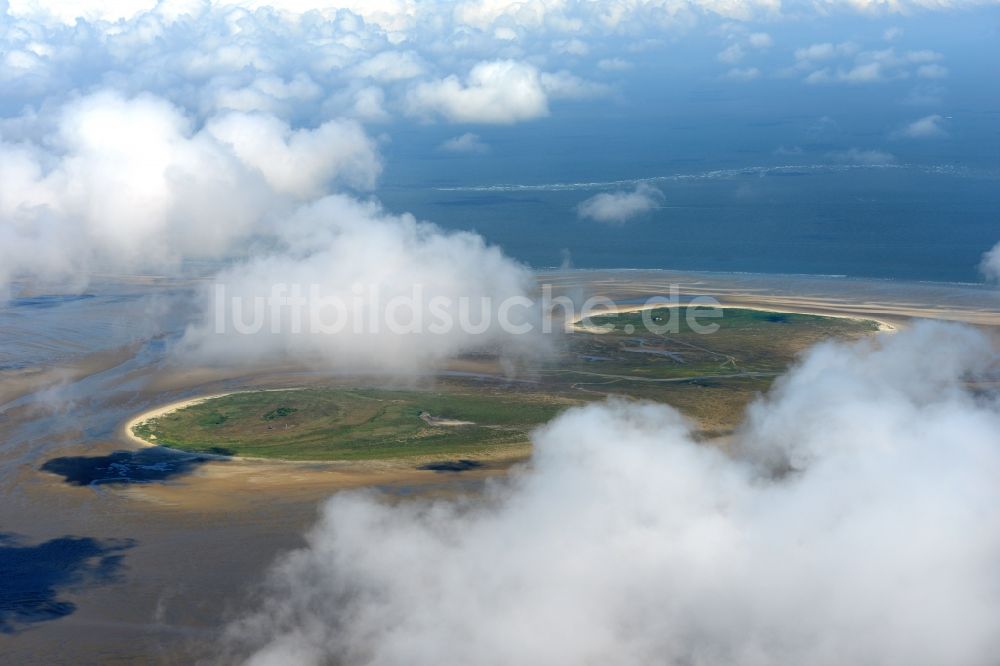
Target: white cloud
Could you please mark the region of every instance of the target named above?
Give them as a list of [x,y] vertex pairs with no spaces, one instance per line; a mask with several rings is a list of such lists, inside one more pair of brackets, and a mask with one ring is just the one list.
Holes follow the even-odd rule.
[[541,85],[547,95],[554,99],[585,99],[604,96],[610,92],[610,88],[606,85],[589,81],[576,76],[567,71],[563,70],[555,73],[543,72],[540,76]]
[[503,41],[516,41],[519,37],[518,33],[514,29],[507,27],[499,27],[494,30],[493,35],[496,39]]
[[552,47],[554,52],[577,56],[583,56],[589,53],[589,47],[585,42],[579,39],[574,38],[567,40],[559,40],[554,43]]
[[[824,16],[832,9],[870,14],[904,12],[917,8],[944,11],[964,6],[991,4],[992,0],[817,0],[805,6],[784,6],[777,0],[636,0],[611,4],[592,2],[588,0],[466,0],[457,3],[419,2],[415,0],[339,0],[334,3],[324,0],[164,0],[7,0],[8,12],[13,17],[74,25],[78,19],[112,25],[120,21],[137,20],[152,16],[173,21],[187,14],[198,18],[207,9],[226,11],[266,10],[274,12],[284,20],[297,21],[312,12],[328,20],[336,20],[340,11],[349,12],[385,33],[398,44],[430,25],[489,33],[496,31],[546,30],[564,34],[595,32],[624,32],[651,25],[661,28],[688,24],[704,16],[740,21],[786,17],[798,18],[805,14]],[[896,39],[899,29],[891,28],[884,32],[886,40]]]
[[288,16],[297,19],[310,12],[316,12],[323,16],[335,15],[340,10],[348,10],[353,14],[363,18],[365,22],[391,33],[404,33],[418,25],[422,14],[421,7],[415,0],[338,0],[334,3],[327,0],[215,0],[219,6],[240,7],[254,9],[268,8],[277,10]]
[[599,60],[597,64],[598,68],[604,71],[613,72],[627,71],[633,67],[632,63],[626,60],[619,58],[608,58]]
[[996,282],[1000,282],[1000,242],[990,250],[984,254],[980,265],[980,269],[984,276],[988,279]]
[[[544,348],[534,306],[529,305],[533,279],[529,270],[470,232],[447,232],[407,215],[390,215],[373,202],[362,202],[340,195],[331,195],[304,207],[280,223],[281,249],[231,266],[215,276],[214,284],[224,286],[224,295],[207,288],[201,300],[202,313],[197,323],[189,328],[176,351],[180,358],[199,363],[241,364],[286,359],[339,370],[382,370],[397,376],[427,370],[439,362],[465,352],[483,350],[535,354]],[[515,325],[532,322],[535,334],[506,332],[499,319],[504,302],[517,298],[525,302],[507,311]],[[302,298],[300,310],[282,309],[271,319],[273,301],[263,304],[277,286],[284,286],[278,297]],[[261,302],[260,317],[269,317],[259,330],[253,328],[255,302]],[[231,314],[237,306],[239,321]],[[463,318],[473,326],[462,326]]]
[[946,132],[943,126],[945,121],[943,117],[937,114],[932,114],[916,120],[910,123],[897,132],[896,136],[908,138],[919,139],[937,138],[945,136]]
[[820,43],[797,49],[794,54],[797,60],[828,60],[836,55],[835,46],[831,43]]
[[906,14],[915,9],[928,10],[945,10],[965,8],[976,5],[989,5],[995,0],[832,0],[814,0],[812,4],[814,8],[827,11],[832,9],[843,10],[855,10],[863,13],[875,15],[882,14]]
[[[803,80],[808,83],[832,83],[865,84],[904,79],[914,76],[925,78],[940,78],[947,75],[947,69],[936,63],[944,58],[942,54],[932,50],[913,50],[899,53],[893,48],[862,51],[859,45],[852,42],[833,43],[825,42],[798,49],[795,53],[796,63],[788,72],[809,71]],[[833,60],[840,60],[835,66],[828,63]]]
[[[188,210],[188,201],[211,202],[210,193],[242,190],[254,178],[206,135],[193,135],[186,119],[172,106],[149,96],[129,101],[110,93],[84,98],[65,110],[58,119],[58,132],[52,141],[60,151],[54,155],[33,144],[0,144],[4,186],[0,193],[0,216],[6,237],[2,262],[10,274],[26,272],[47,276],[74,273],[97,256],[113,265],[133,267],[148,253],[147,263],[154,268],[176,260],[178,253],[196,252],[209,246],[218,250],[219,243],[208,243],[214,226],[223,240],[250,227],[258,205],[241,198],[229,211],[209,205],[202,210]],[[38,247],[40,258],[25,251]]]
[[[531,272],[473,233],[447,232],[409,216],[384,213],[378,204],[326,193],[335,188],[371,189],[381,168],[375,144],[355,121],[334,119],[314,128],[295,129],[267,114],[230,112],[209,117],[200,131],[175,105],[149,95],[130,99],[108,91],[82,98],[51,118],[58,130],[46,143],[0,143],[0,289],[12,278],[27,277],[78,287],[92,270],[176,270],[184,258],[226,258],[253,250],[248,259],[230,265],[214,278],[228,290],[228,298],[215,301],[216,292],[207,289],[198,302],[201,315],[175,350],[180,360],[207,363],[246,363],[283,358],[339,369],[373,369],[400,374],[423,371],[457,354],[480,349],[514,356],[545,352],[531,295]],[[308,301],[306,312],[322,325],[314,329],[301,320],[277,331],[268,326],[252,335],[239,334],[234,320],[220,334],[216,306],[226,307],[241,299],[252,310],[255,296],[267,297],[274,285],[297,285],[305,296],[312,285],[320,287],[319,298],[339,298],[350,321],[381,316],[382,327],[359,330],[350,325],[333,336],[326,327],[332,315],[325,300]],[[536,335],[518,335],[501,326],[500,315],[510,298],[525,301],[506,312],[514,324],[532,321]],[[417,313],[428,325],[402,335],[388,323],[410,321],[408,313]],[[393,298],[413,295],[413,309],[401,313],[392,307]],[[468,135],[453,143],[469,151],[484,145]],[[436,330],[442,311],[456,325]],[[50,121],[29,116],[24,123]],[[253,311],[241,323],[253,321]]]
[[823,68],[812,72],[804,78],[804,82],[808,84],[818,84],[827,83],[832,80],[832,75],[829,68]]
[[797,49],[794,54],[796,60],[803,61],[817,61],[828,60],[837,57],[854,55],[860,47],[852,42],[844,42],[837,44],[826,42],[822,43],[813,44],[807,47]]
[[280,120],[266,115],[232,113],[210,119],[205,128],[194,132],[191,120],[172,104],[148,94],[129,99],[113,92],[101,92],[76,100],[53,116],[33,120],[53,124],[57,130],[42,142],[0,142],[0,229],[4,242],[0,244],[0,285],[19,275],[56,280],[79,280],[95,266],[120,270],[156,270],[174,267],[184,257],[223,257],[238,243],[261,230],[263,222],[297,201],[317,195],[336,182],[359,188],[371,187],[381,167],[374,145],[354,122],[334,120],[314,129],[292,130]]
[[484,30],[495,24],[507,21],[523,27],[538,28],[545,25],[550,16],[562,14],[565,3],[542,0],[525,2],[521,0],[468,0],[457,4],[453,13],[460,23]]
[[71,26],[77,19],[112,22],[131,19],[154,9],[158,4],[157,0],[7,0],[8,11],[12,16],[37,18],[55,20]]
[[481,141],[480,137],[476,134],[472,133],[464,133],[464,134],[451,138],[442,143],[439,148],[445,152],[471,154],[483,154],[489,151],[489,146]]
[[385,93],[381,88],[370,86],[359,89],[347,97],[352,101],[343,111],[344,114],[363,122],[378,122],[390,120],[390,114],[385,108]]
[[882,63],[874,62],[857,65],[846,71],[838,71],[837,80],[850,83],[867,83],[879,81],[883,79]]
[[221,83],[218,87],[209,86],[204,94],[207,98],[203,108],[210,112],[217,111],[238,111],[245,112],[258,111],[280,116],[291,115],[296,105],[318,99],[322,94],[322,90],[307,74],[301,73],[287,81],[278,76],[264,75],[256,78],[248,85],[235,88]]
[[754,48],[759,49],[767,49],[774,45],[773,37],[767,33],[758,32],[752,33],[747,37],[747,43]]
[[282,557],[270,573],[264,602],[226,632],[227,657],[251,656],[246,664],[470,664],[731,664],[738,666],[880,664],[888,666],[987,665],[995,662],[1000,606],[996,562],[1000,556],[1000,446],[1000,406],[967,390],[964,380],[998,360],[985,337],[970,329],[926,324],[874,342],[819,346],[750,411],[728,454],[710,444],[696,442],[682,416],[663,404],[614,401],[570,410],[536,433],[532,465],[487,488],[485,500],[383,501],[373,492],[343,492],[329,500],[305,547]]
[[[333,4],[316,0],[173,0],[99,3],[50,0],[13,0],[0,17],[0,39],[0,96],[10,100],[10,108],[66,102],[73,88],[86,91],[111,86],[130,96],[148,90],[204,117],[221,110],[268,112],[294,124],[319,124],[337,114],[369,122],[390,120],[391,114],[412,108],[405,84],[434,75],[439,81],[423,81],[428,86],[454,79],[461,91],[471,83],[461,78],[469,62],[511,60],[542,71],[553,52],[579,56],[594,48],[606,55],[597,68],[620,70],[624,63],[606,48],[628,33],[627,49],[641,49],[705,22],[732,19],[731,43],[722,56],[729,65],[745,61],[746,54],[771,47],[773,39],[767,32],[754,32],[740,22],[754,18],[780,19],[783,6],[774,0],[731,1],[727,0],[640,0],[608,4],[577,0],[486,0],[460,3],[418,2],[411,0],[342,0]],[[460,116],[467,103],[435,99],[430,105]],[[536,94],[529,110],[513,114],[517,117],[539,117],[545,107]],[[448,116],[441,111],[422,109],[419,114]],[[925,76],[940,76],[941,69],[928,67]],[[591,96],[607,93],[589,83]]]
[[729,64],[733,64],[742,60],[745,56],[745,52],[740,44],[732,44],[717,54],[716,58],[721,62]]
[[872,15],[910,12],[915,9],[946,10],[974,4],[989,4],[992,0],[818,0],[810,2],[782,3],[778,0],[629,0],[625,2],[601,3],[584,0],[467,0],[457,5],[453,14],[460,24],[485,31],[492,26],[515,25],[522,29],[540,30],[545,28],[567,33],[594,31],[599,29],[627,33],[652,25],[657,27],[685,25],[707,16],[745,22],[785,17],[800,18],[804,15],[826,16],[832,12],[854,12]]
[[440,115],[451,122],[508,124],[548,116],[548,99],[538,70],[530,64],[509,60],[480,62],[472,68],[464,81],[453,75],[436,81],[420,83],[410,91],[407,100],[409,112],[418,115]]
[[353,68],[353,73],[358,76],[371,78],[381,82],[390,82],[415,78],[424,74],[425,68],[419,56],[411,52],[384,51],[364,61]]
[[210,120],[205,129],[213,137],[230,148],[243,163],[259,171],[275,191],[292,194],[301,199],[320,196],[337,177],[344,183],[359,189],[372,189],[381,169],[375,145],[358,124],[350,121],[331,120],[314,129],[292,130],[280,120],[267,115],[230,113]]
[[648,212],[659,206],[662,200],[662,193],[656,188],[645,183],[639,183],[633,191],[621,191],[601,193],[587,199],[579,204],[577,208],[578,215],[582,218],[589,219],[608,224],[621,224],[631,219]]

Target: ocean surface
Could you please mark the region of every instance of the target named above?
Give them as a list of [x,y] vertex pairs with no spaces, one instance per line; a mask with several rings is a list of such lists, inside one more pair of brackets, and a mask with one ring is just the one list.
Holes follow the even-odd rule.
[[[1000,241],[1000,86],[985,84],[997,81],[998,11],[955,13],[944,28],[938,16],[907,22],[903,41],[890,46],[883,42],[878,21],[862,28],[833,16],[815,24],[768,25],[776,46],[753,63],[765,74],[746,85],[721,78],[716,36],[687,37],[682,50],[626,49],[634,67],[625,74],[608,73],[602,80],[614,93],[594,100],[553,102],[550,117],[510,126],[426,124],[386,126],[380,148],[386,165],[376,195],[393,212],[408,211],[450,229],[473,229],[514,257],[536,268],[558,266],[567,258],[579,268],[649,268],[734,272],[837,275],[923,281],[982,282],[978,267],[983,253]],[[809,86],[796,75],[783,75],[795,46],[854,38],[867,49],[934,49],[942,54],[950,76],[934,82],[899,76],[868,85]],[[664,192],[663,207],[618,227],[579,219],[576,206],[597,192],[629,188],[644,180]],[[440,148],[443,141],[467,132],[477,134],[485,150],[456,155]],[[908,122],[937,115],[941,131],[915,139],[899,132]]]
[[[559,181],[517,180],[476,183],[457,178],[451,183],[385,186],[378,195],[391,211],[407,211],[446,228],[474,230],[512,256],[536,268],[569,265],[580,268],[634,268],[869,277],[915,281],[982,282],[978,267],[983,253],[1000,240],[1000,175],[989,170],[940,165],[849,166],[816,164],[712,169],[669,168],[646,171],[642,176],[612,181]],[[581,201],[600,192],[633,188],[640,179],[663,191],[663,206],[618,226],[579,218],[575,209]]]

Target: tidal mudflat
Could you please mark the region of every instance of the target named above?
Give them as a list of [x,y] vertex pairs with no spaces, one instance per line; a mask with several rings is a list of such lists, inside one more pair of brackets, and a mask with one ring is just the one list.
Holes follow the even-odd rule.
[[[376,376],[333,377],[301,367],[264,368],[190,367],[174,362],[162,337],[146,338],[136,334],[86,373],[61,375],[58,381],[36,386],[0,406],[0,477],[6,500],[0,507],[8,562],[36,561],[25,572],[25,585],[6,591],[4,652],[16,663],[58,663],[70,660],[156,660],[181,664],[210,647],[222,622],[254,592],[252,584],[280,552],[301,544],[304,531],[315,520],[317,502],[342,488],[376,487],[399,499],[425,493],[474,493],[482,482],[526,461],[531,451],[524,432],[548,414],[526,415],[518,424],[517,435],[484,455],[466,442],[415,457],[383,455],[323,461],[239,460],[222,452],[179,452],[167,447],[141,446],[125,434],[125,426],[141,413],[198,396],[229,394],[267,397],[255,409],[252,427],[265,434],[305,415],[295,401],[311,395],[347,396],[359,390],[406,396],[397,413],[409,434],[425,429],[445,438],[469,426],[438,426],[421,419],[421,414],[485,424],[482,403],[439,402],[448,395],[508,395],[513,413],[524,413],[518,400],[535,404],[539,395],[552,396],[543,410],[618,393],[657,397],[704,421],[705,437],[725,436],[746,403],[804,346],[813,343],[818,320],[808,320],[807,335],[786,349],[773,335],[756,347],[784,351],[770,354],[771,368],[734,334],[700,351],[666,341],[635,341],[626,336],[570,337],[568,369],[538,368],[513,377],[487,358],[460,359],[438,376],[405,385]],[[774,310],[799,310],[857,318],[835,320],[834,326],[858,326],[840,335],[874,335],[868,318],[904,327],[916,316],[963,319],[990,330],[1000,321],[1000,307],[988,308],[988,294],[974,288],[872,283],[855,284],[841,294],[842,281],[808,279],[800,295],[771,278],[688,275],[690,285],[726,304]],[[578,272],[552,276],[563,288],[640,299],[666,287],[677,275]],[[45,373],[78,361],[61,353],[37,361]],[[102,352],[102,336],[94,336],[79,358]],[[762,376],[736,377],[723,351],[736,356],[735,366]],[[787,320],[756,321],[748,314],[744,325],[786,327]],[[716,377],[688,374],[697,363],[712,367]],[[204,432],[226,424],[202,422]],[[439,397],[421,402],[421,390]],[[645,381],[675,377],[683,382]],[[52,574],[46,560],[64,574]]]

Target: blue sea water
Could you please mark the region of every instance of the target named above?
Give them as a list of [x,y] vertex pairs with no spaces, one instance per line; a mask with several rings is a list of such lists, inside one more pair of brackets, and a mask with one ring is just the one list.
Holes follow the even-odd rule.
[[[857,23],[834,16],[819,22],[763,26],[774,38],[774,47],[742,65],[759,67],[760,76],[749,83],[726,80],[717,58],[719,35],[694,35],[647,51],[623,43],[621,53],[634,67],[601,79],[614,93],[599,99],[553,103],[549,117],[508,126],[458,125],[389,125],[382,146],[386,167],[377,196],[394,212],[409,211],[449,229],[473,229],[514,257],[536,267],[559,266],[567,252],[574,266],[585,268],[653,268],[768,273],[825,274],[910,280],[982,282],[978,267],[983,253],[1000,241],[1000,92],[995,64],[1000,56],[1000,10],[988,9]],[[947,77],[930,81],[902,71],[864,85],[809,85],[792,66],[794,49],[813,43],[849,40],[866,51],[901,54],[931,50],[949,72]],[[598,192],[631,187],[644,178],[664,193],[663,207],[618,227],[579,219],[575,207]],[[474,154],[454,155],[440,149],[442,141],[466,132],[476,133],[489,150]],[[935,116],[941,130],[931,136],[911,137],[900,131],[914,120]],[[903,28],[903,38],[890,43],[881,34],[891,24]]]
[[745,169],[706,171],[664,169],[645,176],[665,194],[662,207],[618,226],[579,218],[575,209],[581,201],[601,191],[632,187],[631,183],[561,183],[523,188],[447,185],[384,188],[379,195],[389,208],[412,213],[450,229],[473,229],[512,256],[534,267],[558,266],[568,257],[576,268],[652,268],[738,272],[841,275],[912,280],[981,282],[978,266],[983,253],[1000,240],[1000,179],[994,172],[898,165],[892,168],[823,166],[816,168]]

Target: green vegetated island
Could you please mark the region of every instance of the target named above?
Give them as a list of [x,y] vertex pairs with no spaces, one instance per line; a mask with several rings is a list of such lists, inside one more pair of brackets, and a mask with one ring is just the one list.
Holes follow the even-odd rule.
[[497,448],[526,442],[530,429],[554,416],[564,404],[547,398],[495,390],[459,392],[458,388],[444,392],[407,391],[386,389],[329,387],[296,390],[242,392],[214,398],[138,424],[133,433],[155,444],[192,452],[305,461],[380,459],[413,456],[483,455]]
[[[879,330],[876,321],[730,308],[718,319],[698,318],[700,324],[719,324],[714,334],[699,334],[688,325],[686,307],[592,317],[587,328],[568,336],[566,348],[558,359],[522,370],[521,381],[454,376],[440,378],[433,390],[400,390],[371,387],[334,386],[293,390],[248,391],[212,398],[136,424],[132,432],[149,443],[196,453],[302,461],[373,460],[396,458],[485,458],[527,446],[531,430],[570,406],[617,395],[669,403],[691,417],[706,434],[725,434],[737,424],[747,403],[762,392],[806,348],[825,339],[858,339]],[[668,330],[649,331],[646,321]]]

